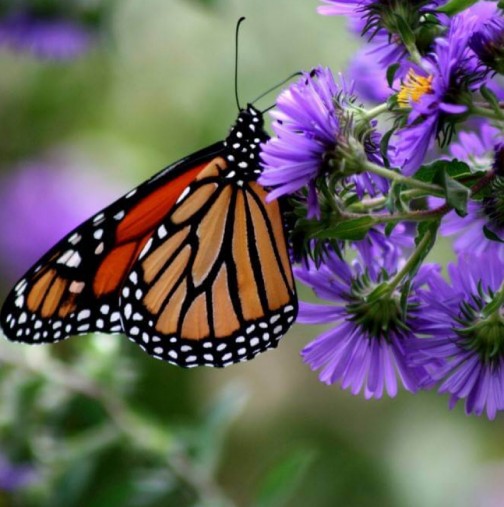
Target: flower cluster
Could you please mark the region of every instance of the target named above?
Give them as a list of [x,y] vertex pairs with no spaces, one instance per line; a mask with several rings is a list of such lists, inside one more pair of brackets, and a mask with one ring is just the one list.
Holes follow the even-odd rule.
[[69,60],[77,57],[84,53],[92,46],[104,17],[104,6],[86,5],[82,2],[54,0],[34,0],[23,2],[15,0],[8,0],[0,5],[0,46],[16,51],[30,53],[38,58],[46,60]]
[[[303,360],[320,373],[320,380],[371,398],[396,395],[399,385],[411,392],[438,387],[441,393],[450,393],[450,408],[459,400],[465,401],[466,412],[493,418],[504,408],[504,11],[497,1],[345,1],[323,0],[317,11],[324,16],[347,16],[352,31],[362,34],[366,42],[344,73],[335,79],[330,69],[317,66],[280,94],[272,114],[275,136],[263,146],[261,183],[270,188],[269,199],[287,195],[295,218],[291,233],[294,246],[302,236],[303,251],[294,270],[298,280],[312,289],[321,302],[301,302],[299,323],[330,325],[302,351]],[[454,237],[453,248],[458,261],[448,266],[449,281],[442,276],[442,265],[424,263],[428,254],[441,236]]]

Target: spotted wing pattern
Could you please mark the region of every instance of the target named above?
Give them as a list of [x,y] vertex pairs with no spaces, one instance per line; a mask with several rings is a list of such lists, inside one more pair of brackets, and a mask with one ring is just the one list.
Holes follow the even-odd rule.
[[42,258],[16,285],[5,301],[0,314],[0,323],[4,333],[10,340],[31,343],[50,343],[64,339],[71,335],[86,334],[92,331],[112,333],[123,332],[118,302],[120,288],[131,267],[154,230],[171,209],[182,192],[196,176],[223,148],[223,142],[218,144],[170,166],[85,222],[65,237]]
[[121,290],[120,304],[125,333],[152,356],[181,366],[190,367],[201,365],[222,367],[236,362],[249,360],[259,353],[275,346],[296,317],[297,300],[287,251],[279,203],[265,203],[266,192],[256,182],[240,180],[224,159],[220,158],[206,168],[180,197],[169,215],[147,242]]
[[74,335],[97,331],[112,333],[123,332],[152,356],[185,367],[203,365],[219,367],[250,359],[264,350],[275,347],[296,317],[297,301],[284,233],[280,205],[276,202],[266,203],[266,192],[256,181],[261,171],[259,160],[260,145],[267,139],[261,113],[250,105],[241,111],[227,138],[168,167],[84,223],[60,241],[18,282],[0,311],[0,323],[7,338],[28,343],[51,343]]

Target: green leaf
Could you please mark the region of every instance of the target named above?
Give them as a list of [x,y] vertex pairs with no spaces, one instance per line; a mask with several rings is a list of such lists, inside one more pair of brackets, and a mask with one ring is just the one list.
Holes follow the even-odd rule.
[[397,226],[398,222],[390,222],[386,224],[384,231],[385,235],[388,237],[391,235],[395,227]]
[[288,506],[293,496],[300,485],[309,467],[314,460],[315,454],[311,449],[299,448],[291,452],[285,457],[268,472],[262,482],[255,502],[253,503],[254,507],[279,507]]
[[495,93],[484,85],[482,85],[479,90],[482,96],[495,112],[500,110],[500,105],[499,100]]
[[454,15],[465,10],[476,3],[479,0],[451,0],[445,5],[438,8],[437,11],[444,13],[450,16]]
[[349,240],[354,241],[364,239],[369,230],[375,223],[373,218],[369,216],[365,216],[357,218],[345,220],[322,230],[314,234],[313,237],[319,239],[330,239]]
[[450,178],[458,178],[472,175],[471,174],[471,169],[467,164],[456,159],[452,159],[451,161],[445,160],[439,160],[431,164],[422,166],[415,174],[414,178],[421,181],[429,183],[434,183],[441,173],[445,172]]
[[383,159],[385,168],[389,168],[390,167],[390,163],[388,159],[388,148],[391,136],[394,134],[395,130],[396,129],[392,128],[383,135],[381,140],[380,141],[380,153]]
[[447,204],[454,208],[457,214],[462,217],[467,216],[467,207],[470,196],[470,189],[466,186],[447,175],[447,171],[443,170],[437,176],[434,181],[443,187]]
[[389,87],[390,88],[392,88],[395,77],[397,71],[400,67],[400,63],[396,63],[391,65],[387,68],[386,76]]

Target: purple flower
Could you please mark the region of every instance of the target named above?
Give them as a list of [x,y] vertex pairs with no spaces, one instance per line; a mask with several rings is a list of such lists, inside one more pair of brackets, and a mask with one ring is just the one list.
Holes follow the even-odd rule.
[[416,287],[424,283],[433,268],[423,267],[408,298],[407,315],[403,315],[399,294],[396,289],[389,293],[386,289],[387,274],[381,257],[374,257],[373,262],[365,264],[360,257],[351,265],[333,254],[328,256],[320,267],[311,264],[294,270],[298,279],[312,288],[318,297],[327,300],[330,304],[301,302],[298,322],[309,324],[329,324],[333,325],[303,349],[302,358],[315,370],[320,370],[319,380],[327,384],[339,382],[343,389],[349,389],[355,395],[363,390],[365,398],[381,398],[385,392],[392,397],[398,392],[398,381],[409,391],[414,392],[418,389],[419,383],[426,375],[425,367],[409,367],[406,357],[412,341],[418,340],[414,334],[417,327],[422,324],[422,317],[416,313],[417,297],[415,293]]
[[[410,224],[398,223],[388,237],[385,233],[385,226],[383,225],[371,228],[364,239],[352,242],[352,247],[358,252],[364,266],[378,266],[388,272],[394,272],[404,256],[406,252],[411,251],[414,245],[415,228],[410,227]],[[378,263],[376,259],[381,259]]]
[[121,188],[106,182],[95,170],[66,163],[61,159],[50,161],[28,161],[21,164],[10,173],[3,175],[0,184],[0,256],[2,276],[9,283],[13,282],[50,247],[81,222],[120,195]]
[[[426,338],[412,342],[411,362],[416,366],[429,365],[426,379],[429,383],[440,382],[439,393],[450,393],[449,407],[453,408],[459,399],[465,399],[466,413],[480,415],[485,411],[490,419],[494,418],[498,410],[504,409],[504,299],[503,295],[504,263],[493,255],[478,257],[466,256],[459,258],[458,265],[451,264],[448,268],[451,283],[446,282],[440,274],[433,273],[427,281],[428,289],[420,294],[423,312],[429,315],[422,332]],[[434,360],[440,361],[435,365]]]
[[407,175],[413,174],[423,162],[431,142],[440,132],[452,128],[450,122],[458,121],[456,116],[467,112],[467,106],[461,102],[457,103],[458,97],[478,82],[479,77],[471,63],[471,51],[468,47],[468,41],[475,24],[475,18],[457,14],[453,19],[446,38],[437,38],[434,52],[422,61],[422,67],[412,66],[398,94],[398,102],[401,107],[410,108],[406,127],[397,132],[394,162]]
[[0,454],[0,490],[5,491],[16,491],[32,484],[37,481],[38,475],[33,466],[26,464],[21,464],[17,465],[12,463],[2,454]]
[[334,152],[341,126],[334,102],[336,97],[344,91],[335,83],[331,70],[320,67],[309,73],[305,73],[299,81],[280,94],[277,100],[277,109],[271,113],[275,121],[272,126],[276,135],[264,145],[261,155],[263,162],[264,170],[259,180],[262,185],[274,188],[269,195],[270,200],[284,195],[294,193],[315,180],[323,168],[328,153]]
[[46,17],[38,17],[32,14],[21,12],[14,12],[0,20],[0,44],[15,50],[30,52],[36,57],[44,59],[65,60],[74,58],[85,52],[89,47],[93,39],[93,34],[89,29],[79,22],[69,19]]
[[[386,65],[382,63],[379,52],[380,48],[375,44],[371,44],[363,47],[353,57],[349,65],[347,74],[349,78],[354,84],[355,91],[362,100],[373,102],[384,102],[392,95],[393,91],[388,85],[386,77]],[[396,73],[396,77],[399,77],[399,73]]]
[[[487,252],[492,254],[504,261],[504,243],[488,239],[483,231],[485,227],[504,240],[504,198],[502,194],[502,185],[497,181],[494,185],[494,192],[482,200],[472,200],[468,202],[467,216],[461,217],[453,211],[444,216],[440,232],[446,236],[455,235],[454,249],[458,253],[465,253],[473,255],[479,255]],[[499,140],[504,141],[503,137],[496,128],[483,124],[479,133],[471,132],[461,132],[458,137],[458,141],[449,146],[451,156],[468,163],[473,172],[489,170],[494,163],[494,145]],[[437,206],[439,200],[431,199],[432,206]]]
[[[336,83],[330,69],[320,67],[309,73],[305,73],[301,79],[286,90],[277,98],[277,109],[271,113],[274,119],[273,128],[276,135],[264,145],[261,154],[264,170],[259,180],[262,185],[273,188],[268,197],[271,200],[287,194],[293,194],[308,186],[309,217],[318,216],[318,202],[315,181],[318,176],[338,170],[339,164],[337,150],[343,146],[347,146],[347,137],[352,126],[352,115],[346,110],[353,107],[352,89],[343,82],[341,86]],[[386,191],[389,185],[382,178],[366,174],[361,174],[351,178],[359,195],[366,193],[374,195],[379,191]],[[377,134],[373,132],[364,139],[363,150],[369,158],[379,162]]]
[[493,70],[504,75],[504,17],[499,10],[483,26],[470,37],[469,44],[471,48],[480,60],[489,70]]
[[392,2],[376,0],[348,0],[344,1],[330,0],[322,0],[326,5],[319,6],[317,10],[320,14],[329,16],[340,15],[347,16],[350,22],[351,30],[356,33],[367,34],[374,44],[376,54],[376,62],[382,65],[384,69],[404,58],[408,53],[398,34],[400,30],[397,21],[400,17],[414,31],[424,23],[425,17],[429,13],[429,23],[433,24],[434,16],[442,18],[446,17],[435,11],[436,7],[444,2],[440,0],[402,0]]

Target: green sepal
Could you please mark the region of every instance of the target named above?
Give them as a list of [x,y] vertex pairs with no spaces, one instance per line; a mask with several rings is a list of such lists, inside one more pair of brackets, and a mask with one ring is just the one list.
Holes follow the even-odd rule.
[[387,82],[389,86],[389,88],[392,88],[395,77],[397,71],[400,67],[400,63],[394,63],[387,68],[386,74]]
[[439,173],[433,182],[440,185],[444,190],[446,202],[449,206],[453,207],[457,214],[462,217],[467,216],[467,207],[471,192],[469,188],[448,175],[445,170]]
[[503,240],[496,234],[492,231],[485,225],[484,227],[483,225],[483,231],[486,238],[492,241],[498,242],[500,243],[504,243],[504,240]]

